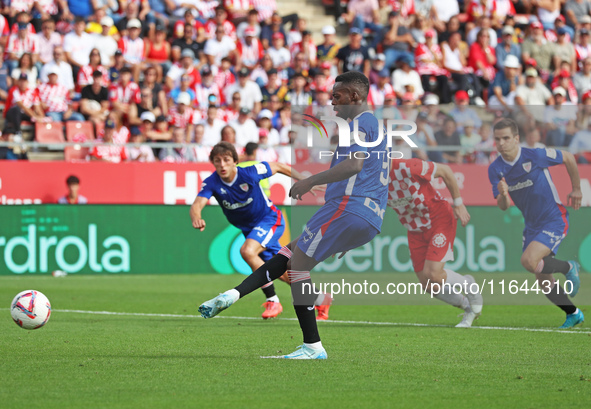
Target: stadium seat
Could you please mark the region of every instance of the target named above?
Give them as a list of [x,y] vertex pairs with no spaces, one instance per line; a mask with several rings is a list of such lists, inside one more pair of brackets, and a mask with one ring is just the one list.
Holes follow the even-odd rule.
[[43,123],[38,121],[35,125],[35,138],[37,142],[44,143],[61,143],[65,142],[62,122],[49,122]]
[[[92,123],[89,121],[79,122],[81,121],[67,121],[66,124],[66,136],[68,141],[82,142],[80,139],[80,134],[86,135],[86,140],[94,140],[94,133]],[[76,135],[78,140],[73,140]]]
[[90,148],[77,146],[69,146],[64,149],[64,157],[65,161],[77,162],[82,161],[86,162],[88,154],[89,154]]

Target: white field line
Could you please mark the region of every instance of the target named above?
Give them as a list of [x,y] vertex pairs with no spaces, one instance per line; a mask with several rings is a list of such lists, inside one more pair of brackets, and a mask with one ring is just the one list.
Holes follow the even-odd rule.
[[[168,314],[146,313],[117,312],[105,311],[70,310],[54,310],[51,312],[103,315],[130,316],[157,317],[180,318],[201,318],[201,315]],[[577,328],[570,330],[564,330],[549,328],[504,327],[492,326],[480,326],[476,325],[471,329],[482,330],[497,330],[514,331],[537,332],[561,333],[566,334],[591,334],[591,331]],[[447,325],[443,325],[412,323],[380,322],[364,321],[336,320],[327,320],[322,322],[338,324],[350,324],[376,326],[390,326],[413,327],[430,327],[453,328],[453,326]],[[215,319],[253,320],[263,320],[259,317],[218,316]],[[297,318],[275,318],[284,321],[297,321]],[[5,307],[1,309],[7,310]]]

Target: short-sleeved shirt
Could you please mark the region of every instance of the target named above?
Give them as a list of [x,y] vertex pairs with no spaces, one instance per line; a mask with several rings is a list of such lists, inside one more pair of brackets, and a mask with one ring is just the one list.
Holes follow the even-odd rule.
[[348,45],[341,48],[338,52],[336,58],[343,61],[343,72],[354,71],[363,71],[363,66],[365,61],[370,59],[367,46],[362,46],[358,49],[352,49],[350,45]]
[[208,199],[212,196],[216,198],[229,222],[236,227],[242,230],[255,228],[262,219],[272,214],[274,207],[260,186],[260,181],[272,176],[271,166],[266,161],[245,168],[237,167],[237,173],[235,179],[229,183],[223,181],[218,174],[214,173],[204,180],[198,196]]

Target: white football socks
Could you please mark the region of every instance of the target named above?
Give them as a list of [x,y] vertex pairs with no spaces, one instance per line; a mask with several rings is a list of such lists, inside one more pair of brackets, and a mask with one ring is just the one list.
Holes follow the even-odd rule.
[[437,294],[433,296],[442,301],[451,305],[465,310],[470,307],[468,299],[459,290],[459,286],[456,286],[456,290],[453,289],[454,284],[460,284],[463,288],[468,281],[465,277],[451,270],[445,269],[448,278],[445,281],[445,287]]
[[320,350],[324,349],[321,341],[317,341],[319,342],[311,343],[304,343],[305,346],[311,349],[316,350]]
[[240,297],[240,293],[235,289],[231,289],[225,292],[224,293],[224,294],[230,296],[232,299],[234,304]]
[[279,297],[276,295],[266,299],[267,302],[278,302],[276,303],[280,302]]

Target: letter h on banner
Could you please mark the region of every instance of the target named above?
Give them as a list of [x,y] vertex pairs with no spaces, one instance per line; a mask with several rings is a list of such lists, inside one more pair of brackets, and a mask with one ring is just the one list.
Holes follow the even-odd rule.
[[181,200],[188,204],[192,203],[197,195],[198,175],[196,171],[189,171],[185,172],[185,186],[177,186],[177,171],[165,171],[163,180],[164,184],[163,186],[164,194],[164,204],[168,204],[172,205],[176,204],[177,200]]

